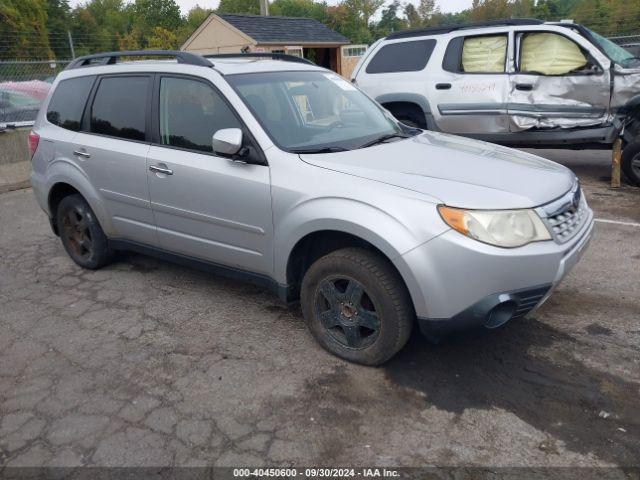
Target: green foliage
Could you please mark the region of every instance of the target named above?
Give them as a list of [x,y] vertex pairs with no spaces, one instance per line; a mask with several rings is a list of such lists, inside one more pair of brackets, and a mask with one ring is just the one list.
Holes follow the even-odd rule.
[[[141,27],[142,31],[146,34],[150,34],[154,28],[159,27],[168,30],[174,30],[181,26],[183,21],[180,13],[180,9],[175,0],[135,0],[132,6],[132,18],[135,24]],[[116,2],[120,0],[108,0]]]
[[[178,48],[208,16],[212,11],[197,5],[182,17],[176,0],[83,0],[71,10],[68,0],[0,0],[0,36],[2,40],[0,58],[46,59],[53,58],[67,58],[71,55],[66,31],[72,34],[77,55],[109,50],[151,48]],[[515,17],[532,17],[547,20],[573,19],[604,35],[627,35],[640,33],[640,0],[473,0],[472,8],[456,13],[442,13],[437,6],[446,0],[394,0],[386,6],[384,0],[340,0],[334,5],[329,5],[326,0],[271,0],[269,14],[286,16],[315,18],[344,35],[354,43],[370,43],[391,32],[404,29]],[[260,14],[259,0],[220,0],[217,11],[221,13]]]
[[260,15],[260,9],[259,0],[220,0],[220,2],[217,11],[221,13],[226,13],[249,14]]
[[270,15],[286,16],[293,17],[302,17],[313,18],[322,22],[326,22],[328,19],[328,7],[326,2],[317,2],[313,0],[274,0],[269,7],[269,11]]
[[167,50],[178,49],[178,42],[176,36],[170,31],[158,26],[153,28],[152,33],[147,42],[147,47],[151,49]]
[[53,53],[50,48],[47,35],[46,20],[47,16],[44,0],[1,0],[0,5],[0,36],[2,40],[2,58],[18,59],[43,58],[51,58]]
[[59,58],[63,58],[70,55],[70,49],[67,42],[65,41],[69,27],[68,22],[70,14],[70,8],[66,0],[47,0],[45,4],[46,16],[46,27],[48,34],[50,46],[53,51],[55,57]]
[[422,20],[415,6],[411,3],[407,3],[404,8],[404,12],[407,22],[408,27],[411,29],[419,28],[422,24]]
[[385,36],[393,32],[403,30],[408,27],[408,21],[398,15],[402,13],[402,6],[399,0],[395,0],[382,10],[380,21],[374,26],[374,32],[376,37],[380,37]]

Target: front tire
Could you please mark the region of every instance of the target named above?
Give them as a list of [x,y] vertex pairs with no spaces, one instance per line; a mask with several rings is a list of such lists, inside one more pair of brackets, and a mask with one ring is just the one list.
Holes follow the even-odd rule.
[[624,173],[630,182],[640,187],[640,141],[637,141],[628,145],[623,149],[621,161],[621,167]]
[[414,318],[411,300],[402,280],[389,262],[376,253],[360,248],[346,248],[331,253],[317,260],[306,273],[301,286],[301,303],[303,314],[312,333],[321,346],[333,354],[349,361],[366,365],[380,365],[395,355],[406,343],[410,335]]
[[86,201],[80,194],[74,194],[63,198],[57,208],[56,215],[57,229],[66,252],[76,264],[87,269],[98,269],[110,263],[113,255],[105,235],[95,215]]

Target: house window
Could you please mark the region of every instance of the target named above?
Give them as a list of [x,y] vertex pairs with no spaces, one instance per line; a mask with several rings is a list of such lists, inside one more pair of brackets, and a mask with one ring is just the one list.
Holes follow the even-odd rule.
[[356,47],[345,47],[343,50],[343,56],[346,57],[359,57],[363,56],[367,48],[366,46],[358,46]]
[[302,48],[288,48],[286,52],[289,55],[295,56],[301,58],[303,58],[303,52]]
[[273,49],[275,50],[271,50],[271,53],[276,54],[286,54],[287,52],[283,49]]

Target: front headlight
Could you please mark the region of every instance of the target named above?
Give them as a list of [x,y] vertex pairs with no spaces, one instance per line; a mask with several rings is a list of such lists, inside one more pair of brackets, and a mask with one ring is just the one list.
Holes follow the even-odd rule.
[[453,229],[469,237],[485,243],[501,247],[519,247],[535,241],[552,239],[549,232],[540,218],[535,211],[526,209],[518,210],[464,210],[441,205],[437,207],[443,220]]

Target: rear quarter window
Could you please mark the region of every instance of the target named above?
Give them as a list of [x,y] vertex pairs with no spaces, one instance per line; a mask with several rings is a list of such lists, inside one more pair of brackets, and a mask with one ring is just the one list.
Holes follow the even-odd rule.
[[436,40],[430,39],[426,40],[410,41],[396,43],[385,45],[378,50],[366,67],[366,73],[373,74],[399,72],[404,72],[419,71],[425,68],[436,44]]
[[82,116],[86,102],[96,76],[86,76],[61,81],[54,92],[48,106],[46,115],[49,122],[63,128],[74,131],[79,131],[81,127]]

